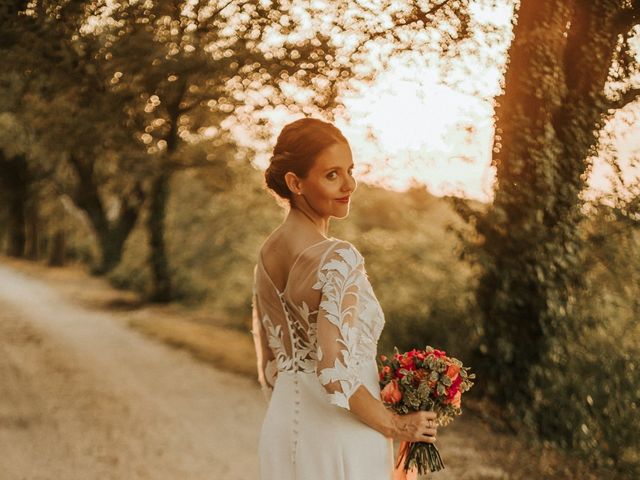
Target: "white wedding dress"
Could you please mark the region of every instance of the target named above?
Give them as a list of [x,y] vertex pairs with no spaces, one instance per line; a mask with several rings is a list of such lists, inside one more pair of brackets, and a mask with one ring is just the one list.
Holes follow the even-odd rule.
[[258,378],[266,398],[269,402],[259,438],[260,480],[391,480],[393,472],[393,441],[360,421],[349,409],[349,398],[362,384],[375,398],[381,398],[376,364],[377,342],[384,326],[384,315],[371,287],[364,266],[364,259],[353,245],[346,241],[330,238],[305,248],[294,261],[283,291],[276,287],[260,258],[255,269],[253,304],[253,333],[258,362]]

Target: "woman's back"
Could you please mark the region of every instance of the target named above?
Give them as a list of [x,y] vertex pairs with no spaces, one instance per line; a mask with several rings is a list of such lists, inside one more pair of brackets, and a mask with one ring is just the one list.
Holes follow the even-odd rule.
[[[271,249],[263,248],[255,268],[254,301],[254,332],[258,356],[260,380],[270,402],[260,438],[261,478],[347,479],[356,478],[389,479],[392,460],[392,441],[362,423],[349,412],[349,398],[362,384],[378,399],[380,394],[375,360],[377,341],[384,325],[384,317],[366,276],[363,257],[349,242],[329,237],[306,246],[289,259],[289,270],[276,279],[271,276],[266,264],[277,267],[277,262],[264,262]],[[371,451],[381,452],[383,458],[371,459]]]
[[[255,311],[267,335],[267,347],[264,352],[271,361],[275,361],[279,371],[301,370],[306,371],[315,367],[315,357],[310,350],[314,335],[321,292],[313,287],[316,282],[318,267],[323,257],[329,250],[335,239],[324,239],[303,248],[287,260],[279,260],[287,256],[286,247],[281,247],[281,253],[277,259],[267,257],[268,253],[275,251],[266,244],[260,253],[255,272],[254,301]],[[277,262],[290,265],[283,275]],[[273,278],[270,272],[274,269]]]
[[301,254],[310,247],[329,239],[310,229],[304,230],[297,226],[288,226],[283,224],[271,233],[261,246],[258,258],[259,258],[278,290],[283,291],[292,266]]

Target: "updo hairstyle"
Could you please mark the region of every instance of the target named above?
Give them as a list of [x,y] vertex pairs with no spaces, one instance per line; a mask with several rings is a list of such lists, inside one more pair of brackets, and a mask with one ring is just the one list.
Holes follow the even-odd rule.
[[287,172],[292,172],[301,178],[305,178],[312,167],[315,159],[323,150],[334,144],[341,142],[348,143],[341,131],[332,124],[315,118],[305,117],[288,124],[283,128],[277,139],[269,165],[265,172],[266,186],[280,197],[290,201],[293,196],[286,183],[284,177]]

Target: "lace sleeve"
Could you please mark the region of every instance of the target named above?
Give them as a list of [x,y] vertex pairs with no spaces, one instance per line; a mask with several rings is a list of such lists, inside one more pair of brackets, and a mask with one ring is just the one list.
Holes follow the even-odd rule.
[[330,403],[349,410],[349,399],[361,384],[355,361],[359,330],[357,326],[358,320],[359,292],[361,281],[365,276],[362,258],[354,247],[345,242],[346,246],[340,245],[327,255],[318,272],[318,281],[314,287],[323,289],[317,317],[317,375],[327,393]]
[[276,362],[272,352],[268,345],[268,341],[265,329],[261,320],[261,314],[255,284],[255,274],[254,279],[252,299],[252,333],[256,355],[257,363],[258,380],[262,390],[264,398],[269,401],[275,384],[275,380],[277,373]]

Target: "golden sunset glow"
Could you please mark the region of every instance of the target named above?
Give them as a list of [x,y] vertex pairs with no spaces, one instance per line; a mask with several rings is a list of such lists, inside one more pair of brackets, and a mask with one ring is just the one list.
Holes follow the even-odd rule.
[[[491,49],[485,48],[468,57],[454,60],[467,68],[468,74],[455,79],[455,85],[435,67],[427,65],[424,52],[413,52],[405,58],[390,62],[390,68],[379,74],[374,83],[356,93],[347,91],[342,97],[345,107],[335,120],[351,143],[359,180],[397,190],[404,190],[415,183],[424,184],[435,195],[455,194],[483,201],[491,201],[495,170],[491,165],[493,142],[493,98],[499,94],[508,43],[511,37],[511,8],[506,1],[492,7],[476,5],[472,11],[479,22],[489,22],[504,30],[505,41]],[[626,177],[630,179],[640,175],[639,167],[634,159],[640,155],[640,133],[637,127],[640,110],[636,105],[630,105],[622,112],[618,112],[606,128],[613,132],[611,139],[603,141],[605,150],[615,149]],[[585,194],[590,197],[609,190],[612,171],[605,161],[595,158],[589,181],[591,189]],[[274,136],[286,124],[302,116],[280,108],[265,114],[272,124]],[[268,144],[263,144],[263,153],[255,162],[260,168],[268,163]],[[238,129],[239,136],[250,138],[250,133]],[[473,95],[462,90],[479,92]]]
[[[384,72],[371,88],[359,95],[345,98],[346,118],[337,118],[336,123],[351,142],[359,180],[402,191],[416,183],[425,184],[434,195],[456,194],[484,201],[492,199],[492,186],[495,174],[491,161],[493,141],[492,104],[488,101],[460,93],[441,83],[432,70],[414,71],[415,79],[406,79],[407,68]],[[640,133],[634,122],[640,115],[640,108],[632,104],[614,117],[607,128],[613,132],[611,143],[606,139],[607,148],[615,148],[626,177],[630,179],[640,175],[640,168],[635,160],[640,154]],[[596,158],[589,181],[591,188],[587,195],[592,196],[609,190],[612,170],[605,161]],[[275,132],[301,115],[292,115],[282,109],[274,111],[270,116]],[[264,167],[268,159],[266,152],[256,163]]]

